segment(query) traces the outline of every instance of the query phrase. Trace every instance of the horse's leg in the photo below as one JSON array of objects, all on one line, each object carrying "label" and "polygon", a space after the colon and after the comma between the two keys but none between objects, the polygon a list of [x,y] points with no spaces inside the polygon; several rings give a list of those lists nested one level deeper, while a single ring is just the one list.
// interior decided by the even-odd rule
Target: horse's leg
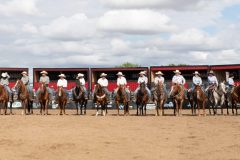
[{"label": "horse's leg", "polygon": [[181,100],[180,103],[179,110],[180,108],[180,116],[182,116],[182,112],[183,102],[185,100]]},{"label": "horse's leg", "polygon": [[176,115],[179,116],[179,105],[177,100],[175,100],[176,110]]},{"label": "horse's leg", "polygon": [[48,114],[48,100],[46,100],[45,105],[45,112],[47,116]]},{"label": "horse's leg", "polygon": [[156,111],[155,116],[159,116],[158,109],[158,101],[155,100],[155,109]]},{"label": "horse's leg", "polygon": [[117,114],[119,117],[119,102],[117,100],[116,103]]},{"label": "horse's leg", "polygon": [[86,99],[84,102],[84,115],[86,115],[86,111],[87,101]]},{"label": "horse's leg", "polygon": [[206,107],[206,101],[204,99],[202,103],[203,111],[203,115],[206,116],[205,105]]},{"label": "horse's leg", "polygon": [[7,112],[8,103],[7,100],[4,104],[4,110],[5,108],[4,113],[6,116]]},{"label": "horse's leg", "polygon": [[139,106],[137,103],[137,114],[136,114],[138,117],[138,112]]},{"label": "horse's leg", "polygon": [[200,116],[200,103],[198,99],[197,101],[198,112],[198,116]]},{"label": "horse's leg", "polygon": [[99,105],[97,101],[96,105],[97,103],[97,109],[96,116],[98,116],[98,109]]}]

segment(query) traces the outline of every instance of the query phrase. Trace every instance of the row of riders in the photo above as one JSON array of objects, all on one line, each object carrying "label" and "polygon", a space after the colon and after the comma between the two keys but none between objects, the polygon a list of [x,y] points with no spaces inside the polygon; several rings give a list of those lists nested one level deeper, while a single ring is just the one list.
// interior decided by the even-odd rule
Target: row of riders
[{"label": "row of riders", "polygon": [[[139,73],[138,84],[139,84],[137,88],[134,92],[134,98],[137,105],[137,116],[140,109],[140,114],[146,114],[146,105],[151,98],[156,104],[156,115],[159,115],[159,109],[162,116],[164,113],[163,107],[168,97],[172,97],[174,104],[174,114],[181,115],[183,100],[188,99],[192,107],[192,114],[196,113],[196,105],[198,108],[198,113],[200,116],[200,107],[202,107],[205,116],[205,108],[207,101],[211,107],[212,105],[213,113],[216,114],[218,105],[226,104],[228,110],[228,102],[231,101],[233,115],[235,107],[237,114],[237,104],[240,100],[240,87],[234,85],[233,74],[230,74],[227,80],[227,86],[224,82],[218,83],[218,81],[212,70],[208,73],[208,85],[206,89],[204,89],[200,73],[196,70],[193,74],[192,83],[192,87],[188,90],[183,87],[186,81],[179,70],[176,70],[171,82],[173,84],[169,93],[167,93],[166,86],[164,80],[164,75],[161,71],[155,72],[156,76],[154,80],[154,86],[151,91],[147,88],[148,81],[145,70]],[[23,71],[21,80],[18,80],[13,88],[14,92],[16,90],[18,94],[18,99],[21,100],[24,110],[25,115],[28,108],[28,113],[32,113],[33,90],[29,85],[29,78],[27,72]],[[97,113],[100,105],[104,115],[107,114],[107,105],[110,100],[110,93],[107,88],[108,86],[107,74],[101,73],[93,92],[93,102],[97,104]],[[122,72],[117,72],[117,87],[114,91],[115,102],[119,115],[119,106],[121,103],[124,107],[124,115],[129,113],[128,105],[130,101],[130,91],[127,85],[127,81]],[[47,72],[42,70],[40,80],[40,86],[36,93],[37,99],[41,106],[40,111],[41,114],[48,114],[48,104],[52,99],[54,91],[48,87],[50,80]],[[79,105],[82,113],[83,108],[86,115],[86,108],[88,93],[85,84],[84,74],[79,73],[76,78],[76,87],[72,88],[73,98],[76,104],[77,114]],[[65,108],[68,96],[66,88],[67,88],[67,82],[65,74],[60,74],[57,84],[58,88],[56,92],[56,100],[59,106],[60,114],[65,114]],[[12,104],[13,96],[12,91],[8,85],[10,77],[7,72],[1,74],[0,89],[0,103],[4,104],[4,114],[6,114],[8,100]],[[12,115],[12,110],[9,111]],[[210,106],[209,111],[211,115]]]}]

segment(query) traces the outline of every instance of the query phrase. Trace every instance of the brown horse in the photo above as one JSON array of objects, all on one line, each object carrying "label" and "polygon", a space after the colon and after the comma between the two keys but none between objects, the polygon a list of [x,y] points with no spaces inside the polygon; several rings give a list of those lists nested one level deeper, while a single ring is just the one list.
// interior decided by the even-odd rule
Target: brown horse
[{"label": "brown horse", "polygon": [[205,107],[206,107],[207,97],[205,93],[203,91],[201,87],[202,86],[196,85],[195,84],[195,89],[193,91],[193,97],[194,105],[195,103],[198,107],[198,116],[200,116],[200,109],[201,105],[203,109],[203,115],[206,116]]},{"label": "brown horse", "polygon": [[[138,112],[140,111],[140,115],[146,115],[146,106],[148,102],[149,98],[146,88],[146,86],[145,82],[141,82],[143,83],[140,83],[140,89],[137,93],[136,97],[137,113],[138,116]],[[140,105],[140,109],[139,107]]]},{"label": "brown horse", "polygon": [[240,86],[236,86],[233,90],[232,94],[231,92],[231,96],[232,110],[232,114],[234,114],[234,107],[236,111],[236,116],[238,114],[237,109],[237,103],[240,103]]},{"label": "brown horse", "polygon": [[156,114],[154,115],[159,116],[159,108],[160,110],[160,115],[164,115],[164,105],[167,100],[167,94],[164,88],[164,84],[159,82],[158,82],[157,86],[156,84],[153,92],[153,94],[154,102],[156,106]]},{"label": "brown horse", "polygon": [[76,106],[77,114],[78,116],[78,105],[80,108],[80,113],[82,116],[82,110],[84,107],[84,114],[86,114],[87,99],[85,99],[85,95],[86,93],[84,91],[83,87],[79,85],[75,85],[77,86],[72,90],[73,97],[73,101],[74,101]]},{"label": "brown horse", "polygon": [[33,114],[32,102],[31,102],[30,98],[30,94],[28,92],[27,88],[21,80],[17,80],[17,81],[14,87],[15,88],[18,90],[18,98],[21,102],[23,109],[23,114],[26,115],[26,110],[28,110],[28,114]]},{"label": "brown horse", "polygon": [[[185,100],[184,90],[183,86],[182,86],[178,84],[173,84],[172,88],[171,86],[170,96],[173,97],[173,100],[175,108],[174,108],[176,111],[178,116],[181,115],[182,115],[182,109],[184,98]],[[177,114],[174,111],[175,115]]]},{"label": "brown horse", "polygon": [[47,90],[47,85],[45,83],[41,83],[40,87],[40,91],[38,95],[37,94],[38,98],[38,99],[40,103],[40,114],[44,114],[47,115],[48,113],[48,109],[49,101],[50,97],[49,99],[49,94]]},{"label": "brown horse", "polygon": [[106,92],[105,94],[100,84],[96,84],[95,87],[94,99],[96,100],[97,109],[96,116],[98,116],[99,112],[98,114],[99,106],[101,106],[101,111],[103,116],[105,116],[107,113],[107,97]]},{"label": "brown horse", "polygon": [[124,107],[124,115],[129,114],[128,101],[128,97],[126,96],[128,96],[125,90],[125,86],[124,85],[120,85],[118,88],[118,89],[115,99],[116,108],[118,112],[117,116],[118,114],[119,116],[119,106],[121,103]]},{"label": "brown horse", "polygon": [[57,91],[57,95],[58,95],[56,100],[58,103],[59,108],[60,112],[59,115],[62,115],[62,112],[65,116],[66,112],[65,114],[65,109],[67,102],[67,94],[63,88],[62,86],[59,86]]},{"label": "brown horse", "polygon": [[[3,85],[0,85],[0,101],[2,107],[3,106],[4,111],[4,115],[8,114],[7,113],[7,110],[9,98],[8,93],[5,89]],[[1,108],[0,106],[0,115],[1,113]]]}]

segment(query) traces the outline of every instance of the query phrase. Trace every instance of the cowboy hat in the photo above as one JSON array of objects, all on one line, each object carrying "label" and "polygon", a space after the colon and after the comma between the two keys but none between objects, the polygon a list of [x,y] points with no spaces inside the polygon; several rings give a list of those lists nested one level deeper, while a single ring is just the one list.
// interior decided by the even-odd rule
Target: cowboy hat
[{"label": "cowboy hat", "polygon": [[65,74],[60,74],[59,77],[64,77],[65,78],[66,77]]},{"label": "cowboy hat", "polygon": [[4,78],[8,76],[8,73],[7,72],[3,72],[1,75],[3,78],[4,76]]},{"label": "cowboy hat", "polygon": [[120,76],[124,76],[122,72],[118,72],[116,75]]},{"label": "cowboy hat", "polygon": [[210,70],[208,74],[214,74],[213,70]]},{"label": "cowboy hat", "polygon": [[182,73],[178,70],[177,70],[175,71],[173,72],[175,73],[179,73],[180,74]]},{"label": "cowboy hat", "polygon": [[146,75],[146,71],[142,71],[138,74],[141,74]]},{"label": "cowboy hat", "polygon": [[160,71],[159,71],[154,74],[156,75],[165,75]]},{"label": "cowboy hat", "polygon": [[106,77],[107,75],[108,74],[102,73],[101,73],[100,77]]},{"label": "cowboy hat", "polygon": [[28,73],[25,71],[24,71],[20,74],[24,75],[23,74],[27,75]]},{"label": "cowboy hat", "polygon": [[195,74],[199,75],[201,74],[197,71],[196,71],[192,74],[197,75]]},{"label": "cowboy hat", "polygon": [[80,73],[79,72],[76,78],[77,79],[81,77],[84,77],[84,74]]},{"label": "cowboy hat", "polygon": [[43,74],[47,74],[49,73],[45,71],[43,71],[39,73]]}]

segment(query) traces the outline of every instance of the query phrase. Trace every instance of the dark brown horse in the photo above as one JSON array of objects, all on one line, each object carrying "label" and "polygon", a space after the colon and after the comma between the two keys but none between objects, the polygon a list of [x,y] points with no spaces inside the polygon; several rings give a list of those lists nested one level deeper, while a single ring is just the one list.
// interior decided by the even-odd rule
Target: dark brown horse
[{"label": "dark brown horse", "polygon": [[156,83],[153,93],[154,102],[156,106],[156,114],[154,115],[159,116],[159,108],[160,110],[160,115],[164,115],[164,105],[167,100],[167,94],[164,88],[164,84],[160,82],[159,81],[157,85]]},{"label": "dark brown horse", "polygon": [[146,86],[145,82],[141,82],[143,83],[140,83],[140,89],[137,93],[136,97],[137,113],[138,116],[138,112],[140,111],[140,115],[146,115],[146,106],[148,102],[149,98],[146,88]]},{"label": "dark brown horse", "polygon": [[129,114],[128,101],[128,97],[126,96],[128,96],[125,90],[125,86],[124,85],[120,85],[118,88],[118,89],[115,99],[116,108],[118,112],[117,115],[119,115],[119,106],[121,103],[124,107],[124,115]]},{"label": "dark brown horse", "polygon": [[84,91],[83,87],[79,85],[75,85],[77,86],[72,90],[73,97],[73,101],[74,101],[76,106],[77,114],[78,116],[78,107],[80,107],[80,113],[82,116],[82,111],[84,107],[84,114],[86,114],[87,99],[85,99],[85,95],[86,93]]},{"label": "dark brown horse", "polygon": [[28,110],[28,114],[33,114],[33,110],[32,101],[30,99],[30,95],[27,89],[27,88],[21,80],[17,80],[17,81],[14,87],[15,88],[18,90],[18,98],[21,102],[23,109],[23,114],[26,115],[26,110]]},{"label": "dark brown horse", "polygon": [[106,93],[104,93],[103,89],[100,84],[96,84],[95,87],[94,99],[96,100],[97,109],[96,116],[98,116],[99,112],[98,114],[99,106],[101,106],[101,112],[104,117],[107,113],[107,97]]},{"label": "dark brown horse", "polygon": [[181,116],[182,114],[182,109],[184,98],[185,100],[184,90],[183,86],[182,86],[178,84],[173,84],[171,88],[170,95],[173,99],[174,104],[175,108],[174,107],[175,111],[176,109],[177,115],[174,111],[175,115]]},{"label": "dark brown horse", "polygon": [[47,90],[47,85],[45,83],[41,83],[40,87],[40,91],[38,95],[37,94],[38,98],[38,99],[40,103],[40,114],[42,114],[47,115],[48,113],[48,109],[49,101],[50,97],[49,99],[49,94]]},{"label": "dark brown horse", "polygon": [[240,86],[236,86],[233,90],[231,94],[231,98],[232,108],[232,114],[234,114],[234,107],[236,111],[236,116],[238,114],[237,109],[237,103],[240,103]]},{"label": "dark brown horse", "polygon": [[59,115],[65,114],[63,115],[67,114],[65,113],[65,109],[67,102],[67,94],[61,85],[60,87],[59,85],[57,92],[57,96],[58,94],[56,101],[58,102],[59,110],[59,112],[60,110]]},{"label": "dark brown horse", "polygon": [[200,109],[201,105],[203,109],[203,115],[206,116],[205,107],[206,107],[207,97],[205,93],[203,91],[201,87],[202,86],[196,85],[194,90],[193,91],[193,96],[194,104],[196,104],[198,108],[198,116],[200,116]]},{"label": "dark brown horse", "polygon": [[[5,89],[3,85],[0,85],[0,101],[2,107],[3,106],[4,111],[4,115],[8,114],[7,113],[7,110],[9,98],[8,93]],[[0,106],[0,115],[1,113],[1,108]]]}]

